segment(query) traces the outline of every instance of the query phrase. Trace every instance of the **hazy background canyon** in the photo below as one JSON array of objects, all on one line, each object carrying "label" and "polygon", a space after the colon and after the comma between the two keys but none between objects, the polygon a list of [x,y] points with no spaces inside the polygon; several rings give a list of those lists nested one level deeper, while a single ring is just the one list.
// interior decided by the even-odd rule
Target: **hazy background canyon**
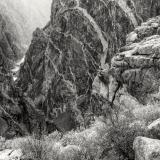
[{"label": "hazy background canyon", "polygon": [[22,44],[25,48],[25,52],[27,48],[31,41],[33,31],[38,27],[42,28],[48,23],[50,19],[51,7],[52,0],[1,0],[0,3],[0,14],[4,14],[2,15],[6,16],[6,20],[10,21],[11,25],[7,26],[9,28],[13,29],[16,35],[19,39]]}]

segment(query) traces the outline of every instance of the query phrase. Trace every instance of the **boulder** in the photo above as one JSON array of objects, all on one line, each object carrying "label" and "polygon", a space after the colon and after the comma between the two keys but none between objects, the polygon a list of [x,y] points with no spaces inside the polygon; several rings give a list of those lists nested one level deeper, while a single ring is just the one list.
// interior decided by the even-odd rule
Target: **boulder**
[{"label": "boulder", "polygon": [[158,119],[153,122],[147,127],[149,132],[154,136],[154,137],[159,139],[160,137],[160,119]]},{"label": "boulder", "polygon": [[21,149],[15,150],[7,149],[3,151],[0,151],[0,160],[20,160],[21,159],[23,155]]},{"label": "boulder", "polygon": [[135,160],[159,160],[160,158],[160,140],[147,138],[145,137],[137,137],[134,141],[133,147],[135,152]]}]

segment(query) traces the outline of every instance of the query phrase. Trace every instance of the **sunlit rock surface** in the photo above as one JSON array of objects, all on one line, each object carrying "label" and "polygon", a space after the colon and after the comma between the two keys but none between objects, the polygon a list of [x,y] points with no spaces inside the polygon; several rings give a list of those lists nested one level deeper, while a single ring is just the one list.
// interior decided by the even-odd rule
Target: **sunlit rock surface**
[{"label": "sunlit rock surface", "polygon": [[137,137],[134,142],[133,147],[135,151],[135,160],[159,160],[160,158],[160,140],[153,139],[142,137]]},{"label": "sunlit rock surface", "polygon": [[15,150],[11,149],[7,149],[3,151],[0,151],[0,160],[20,160],[21,159],[23,154],[22,153],[21,149]]},{"label": "sunlit rock surface", "polygon": [[159,33],[160,27],[160,17],[155,17],[142,24],[141,26],[137,27],[134,31],[129,34],[127,38],[127,42],[126,46],[122,47],[120,50],[112,60],[112,65],[111,72],[113,76],[117,81],[118,83],[125,84],[129,93],[143,103],[147,103],[150,99],[150,95],[154,93],[158,93],[159,92],[160,80],[159,82],[160,76],[160,61],[159,57],[160,53],[160,37]]}]

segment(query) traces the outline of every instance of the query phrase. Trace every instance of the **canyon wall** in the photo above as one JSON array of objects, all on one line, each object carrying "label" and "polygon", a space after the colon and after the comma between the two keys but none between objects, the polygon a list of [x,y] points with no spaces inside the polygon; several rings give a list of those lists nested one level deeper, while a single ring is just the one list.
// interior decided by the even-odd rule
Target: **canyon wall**
[{"label": "canyon wall", "polygon": [[144,20],[142,21],[146,21],[149,18],[154,17],[158,15],[160,15],[160,1],[158,0],[127,0],[128,5],[132,8],[136,8],[133,10],[135,10],[138,16],[139,16]]},{"label": "canyon wall", "polygon": [[[50,14],[50,9],[51,1],[39,1],[35,0],[31,1],[15,0],[14,1],[10,0],[1,0],[0,3],[0,122],[1,126],[0,131],[0,136],[13,137],[16,135],[24,135],[25,130],[27,132],[32,129],[28,129],[32,126],[30,123],[29,116],[35,112],[30,109],[34,107],[31,105],[25,97],[22,97],[21,90],[15,86],[13,79],[16,75],[12,75],[18,70],[18,65],[22,62],[20,60],[24,55],[25,51],[26,51],[29,44],[32,36],[32,32],[38,27],[44,27],[49,20]],[[32,125],[34,120],[32,119]]]},{"label": "canyon wall", "polygon": [[43,29],[37,29],[33,34],[33,38],[30,46],[26,54],[25,61],[20,70],[18,81],[18,86],[21,88],[25,95],[29,96],[34,102],[36,104],[37,108],[44,111],[46,118],[46,122],[49,124],[56,124],[62,131],[66,131],[72,129],[80,123],[84,125],[84,119],[86,114],[93,113],[100,116],[103,112],[102,106],[106,101],[109,94],[106,86],[109,80],[105,74],[107,74],[110,65],[111,59],[121,46],[125,44],[126,35],[138,25],[138,19],[136,16],[127,5],[125,1],[107,1],[97,0],[93,1],[77,0],[72,1],[54,0],[52,3],[51,19],[47,26]]}]

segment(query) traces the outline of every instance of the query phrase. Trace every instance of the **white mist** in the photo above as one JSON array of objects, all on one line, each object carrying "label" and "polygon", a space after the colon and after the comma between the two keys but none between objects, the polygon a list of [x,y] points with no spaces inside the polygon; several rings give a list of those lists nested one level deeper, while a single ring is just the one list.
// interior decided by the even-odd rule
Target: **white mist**
[{"label": "white mist", "polygon": [[20,40],[24,43],[24,45],[28,46],[31,40],[33,31],[38,27],[42,28],[43,27],[46,25],[50,18],[51,6],[52,0],[0,0],[0,14],[2,14],[6,15],[13,24],[15,26],[17,34],[20,36]]}]

